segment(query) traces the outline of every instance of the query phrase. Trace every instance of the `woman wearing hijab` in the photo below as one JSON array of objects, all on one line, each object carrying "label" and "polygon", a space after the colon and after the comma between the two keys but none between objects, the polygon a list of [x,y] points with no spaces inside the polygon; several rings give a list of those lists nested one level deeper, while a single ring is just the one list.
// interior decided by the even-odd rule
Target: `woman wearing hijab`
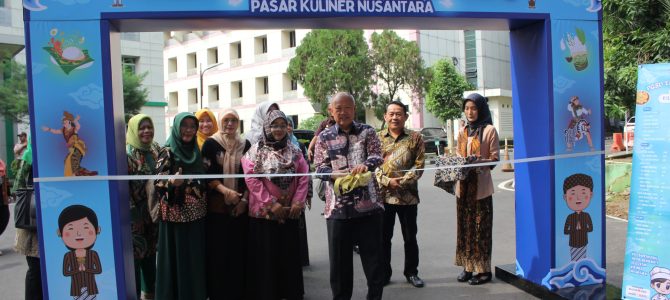
[{"label": "woman wearing hijab", "polygon": [[257,106],[253,116],[251,126],[249,132],[245,134],[245,138],[253,145],[257,143],[263,136],[263,123],[267,114],[271,111],[280,109],[277,103],[271,101],[267,101],[261,103]]},{"label": "woman wearing hijab", "polygon": [[[206,299],[205,252],[205,218],[207,211],[207,205],[205,195],[206,187],[203,180],[195,179],[173,179],[166,180],[157,180],[155,185],[157,197],[160,201],[160,216],[157,266],[156,299],[166,300],[177,299],[202,300]],[[158,175],[191,175],[204,174],[203,162],[196,141],[196,134],[198,127],[198,121],[192,113],[179,113],[175,118],[166,146],[162,151],[157,162]]]},{"label": "woman wearing hijab", "polygon": [[[151,189],[147,190],[147,180],[133,180],[129,182],[131,227],[133,239],[133,246],[135,273],[136,295],[139,300],[143,290],[146,299],[153,299],[155,290],[156,268],[156,249],[158,237],[158,226],[152,221],[148,201],[148,193],[151,193]],[[154,140],[154,128],[152,120],[148,115],[139,114],[132,117],[129,121],[126,136],[126,149],[129,175],[156,175],[156,164],[161,148]]]},{"label": "woman wearing hijab", "polygon": [[249,266],[249,299],[276,300],[274,299],[302,299],[304,291],[303,280],[299,251],[298,220],[303,210],[308,187],[309,178],[305,176],[279,176],[285,174],[307,173],[308,167],[301,151],[290,142],[287,131],[288,121],[283,112],[275,110],[267,114],[263,126],[263,138],[252,146],[242,159],[242,165],[245,174],[267,174],[268,177],[245,177],[250,194],[249,203]]},{"label": "woman wearing hijab", "polygon": [[[247,208],[248,190],[243,177],[208,180],[208,213],[206,223],[207,262],[207,290],[209,299],[213,300],[222,299],[244,299],[246,290],[246,274],[248,221]],[[242,156],[247,152],[251,145],[248,141],[240,137],[238,130],[240,121],[238,113],[232,109],[226,109],[221,114],[219,131],[207,139],[202,148],[203,161],[207,174],[226,175],[243,174],[241,163]]]},{"label": "woman wearing hijab", "polygon": [[207,138],[215,134],[219,131],[214,114],[211,110],[207,109],[201,109],[195,113],[199,126],[197,134],[197,144],[199,149],[202,149],[203,145]]},{"label": "woman wearing hijab", "polygon": [[[305,214],[304,210],[300,217],[299,222],[299,232],[300,250],[300,254],[301,262],[302,266],[310,266],[309,258],[309,254],[306,224]],[[299,142],[298,138],[293,134],[294,124],[291,118],[288,118],[288,133],[291,143],[300,149],[303,155],[303,157],[308,163],[307,151],[305,145]],[[311,177],[308,183],[308,191],[305,203],[307,207],[311,209],[311,201],[313,194],[312,182]]]},{"label": "woman wearing hijab", "polygon": [[[455,191],[457,198],[457,244],[455,260],[455,265],[463,267],[463,272],[456,278],[460,282],[468,282],[472,285],[478,285],[488,282],[492,279],[491,266],[492,240],[492,222],[493,218],[492,205],[492,196],[494,189],[490,171],[492,167],[485,166],[476,168],[470,171],[466,179],[457,182]],[[458,139],[458,154],[476,163],[499,161],[499,140],[497,131],[493,125],[487,99],[475,93],[470,95],[464,100],[462,109],[466,118],[467,124],[459,134]]]}]

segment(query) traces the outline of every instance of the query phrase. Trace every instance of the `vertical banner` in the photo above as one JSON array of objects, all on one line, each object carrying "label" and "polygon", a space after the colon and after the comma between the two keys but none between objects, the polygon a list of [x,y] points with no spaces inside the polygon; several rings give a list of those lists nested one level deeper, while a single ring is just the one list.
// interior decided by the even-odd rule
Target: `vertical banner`
[{"label": "vertical banner", "polygon": [[636,122],[630,200],[629,219],[626,246],[622,295],[622,299],[667,299],[670,294],[670,254],[667,250],[667,234],[670,229],[670,189],[667,184],[670,168],[669,154],[670,150],[670,133],[667,120],[670,115],[670,64],[658,64],[639,66],[636,102]]},{"label": "vertical banner", "polygon": [[[34,166],[36,177],[65,177],[75,179],[80,176],[108,175],[109,153],[106,133],[102,51],[100,21],[30,22],[30,33],[28,43],[30,62],[32,123]],[[119,284],[115,256],[109,183],[104,181],[37,183],[41,226],[40,237],[43,279],[48,283],[45,292],[49,299],[122,299],[116,291]]]},{"label": "vertical banner", "polygon": [[[573,287],[603,283],[605,279],[604,228],[603,155],[593,155],[557,160],[554,172],[554,260],[553,267],[543,280],[542,284],[551,290],[569,287]],[[601,42],[598,21],[589,21],[558,20],[552,22],[552,53],[554,112],[553,116],[554,132],[554,150],[556,155],[563,155],[603,150],[602,142],[603,138],[602,125],[603,120],[601,83],[602,73],[600,61]]]}]

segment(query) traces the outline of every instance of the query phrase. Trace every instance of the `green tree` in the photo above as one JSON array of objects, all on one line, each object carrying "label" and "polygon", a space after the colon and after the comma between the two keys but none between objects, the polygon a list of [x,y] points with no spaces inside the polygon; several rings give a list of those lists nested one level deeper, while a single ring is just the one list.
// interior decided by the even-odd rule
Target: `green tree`
[{"label": "green tree", "polygon": [[123,74],[123,94],[125,117],[126,122],[134,115],[139,113],[142,106],[146,103],[149,92],[142,84],[147,75],[147,72],[141,74],[137,74],[129,70],[124,69]]},{"label": "green tree", "polygon": [[[460,117],[462,113],[461,109],[463,96],[465,91],[473,88],[467,81],[456,69],[451,60],[441,59],[432,67],[432,78],[429,84],[426,100],[426,108],[439,119],[448,122],[448,128],[453,128],[452,120]],[[453,130],[448,130],[448,141],[450,149],[453,145]]]},{"label": "green tree", "polygon": [[289,62],[288,74],[293,80],[297,80],[304,88],[304,93],[310,100],[313,105],[322,111],[326,111],[328,98],[337,92],[344,91],[353,95],[357,100],[359,114],[364,112],[361,103],[370,98],[371,90],[371,78],[373,67],[368,55],[368,46],[361,30],[313,30],[307,34],[296,50],[296,56]]},{"label": "green tree", "polygon": [[317,114],[312,117],[306,119],[299,123],[299,128],[297,129],[302,129],[316,131],[316,130],[321,122],[326,119],[326,116],[319,114]]},{"label": "green tree", "polygon": [[0,63],[0,70],[2,70],[4,79],[0,85],[0,113],[5,118],[14,122],[21,122],[28,113],[28,98],[27,91],[26,66],[10,59]]},{"label": "green tree", "polygon": [[[402,90],[406,90],[413,96],[423,98],[427,83],[426,79],[428,72],[424,66],[424,62],[421,56],[419,48],[416,42],[406,40],[397,35],[395,31],[388,30],[384,30],[380,33],[374,32],[371,37],[371,42],[370,57],[374,66],[373,80],[374,80],[378,89],[367,105],[373,109],[376,117],[380,120],[384,121],[383,117],[388,103],[396,99],[398,93]],[[383,129],[384,123],[381,124]]]},{"label": "green tree", "polygon": [[632,110],[635,106],[635,101],[638,65],[665,62],[670,61],[670,6],[670,0],[603,0],[603,31],[605,94],[606,114],[611,117],[618,115],[622,107]]}]

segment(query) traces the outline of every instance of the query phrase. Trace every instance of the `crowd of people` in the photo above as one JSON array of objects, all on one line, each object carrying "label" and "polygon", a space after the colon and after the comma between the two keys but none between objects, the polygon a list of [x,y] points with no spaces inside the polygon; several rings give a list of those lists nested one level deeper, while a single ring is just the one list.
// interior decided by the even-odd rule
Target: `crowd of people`
[{"label": "crowd of people", "polygon": [[[333,299],[351,299],[353,287],[353,248],[358,247],[368,287],[367,299],[381,299],[384,287],[391,279],[391,242],[397,215],[402,229],[405,254],[403,275],[411,285],[422,288],[425,284],[418,274],[417,209],[420,199],[417,182],[423,174],[425,149],[421,133],[404,128],[408,117],[407,107],[397,100],[388,104],[384,118],[389,127],[378,132],[371,126],[355,121],[355,98],[347,93],[338,93],[331,99],[328,109],[330,117],[321,124],[309,146],[299,143],[292,133],[293,123],[273,101],[259,104],[253,117],[251,130],[243,137],[240,133],[240,117],[234,109],[226,109],[216,118],[212,111],[203,109],[195,113],[179,113],[174,119],[167,142],[163,147],[154,141],[154,125],[150,116],[139,114],[129,119],[126,136],[129,175],[213,175],[208,179],[188,179],[133,180],[129,182],[131,224],[137,299],[177,299],[302,299],[304,294],[302,267],[309,264],[304,208],[311,206],[312,180],[309,175],[311,162],[316,170],[315,189],[324,201],[330,266],[330,283]],[[455,264],[464,268],[456,278],[473,286],[491,281],[492,211],[492,181],[489,167],[477,168],[456,185],[457,207],[457,243]],[[498,161],[499,142],[485,98],[474,93],[465,99],[462,107],[467,123],[458,136],[458,155],[476,162]],[[36,233],[17,231],[17,248],[27,257],[29,268],[26,278],[26,299],[39,299],[39,257]],[[0,176],[6,167],[0,164]]]}]

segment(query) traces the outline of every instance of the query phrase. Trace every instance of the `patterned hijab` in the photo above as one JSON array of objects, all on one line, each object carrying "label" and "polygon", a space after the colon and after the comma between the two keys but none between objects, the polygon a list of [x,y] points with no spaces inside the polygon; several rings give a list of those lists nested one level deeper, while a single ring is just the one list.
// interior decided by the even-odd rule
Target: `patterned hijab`
[{"label": "patterned hijab", "polygon": [[212,123],[213,128],[212,129],[212,133],[208,135],[204,133],[202,133],[198,128],[197,135],[197,140],[198,148],[202,150],[202,146],[207,138],[215,134],[219,129],[217,125],[216,119],[213,112],[208,109],[201,109],[195,113],[195,116],[199,122],[201,121],[204,116],[208,116]]},{"label": "patterned hijab", "polygon": [[198,124],[198,119],[192,114],[187,112],[183,112],[176,115],[172,126],[171,133],[167,140],[166,144],[174,155],[174,159],[175,165],[172,167],[176,170],[181,167],[184,174],[200,174],[204,173],[204,169],[200,151],[194,138],[190,143],[183,143],[180,131],[181,123],[188,118],[192,118],[195,122],[197,128]]},{"label": "patterned hijab", "polygon": [[152,141],[147,144],[141,143],[139,136],[139,128],[142,121],[147,120],[153,124],[152,119],[148,115],[144,114],[138,114],[129,119],[128,126],[126,134],[126,143],[134,148],[144,151],[148,151],[151,147]]},{"label": "patterned hijab", "polygon": [[[222,162],[223,174],[236,174],[239,169],[240,163],[246,144],[246,139],[241,138],[238,130],[231,134],[224,133],[225,123],[222,122],[227,118],[233,117],[238,120],[238,127],[239,125],[239,114],[233,109],[225,109],[221,114],[219,131],[210,137],[222,146],[225,150]],[[224,186],[237,191],[237,178],[225,178],[223,181]]]},{"label": "patterned hijab", "polygon": [[266,101],[261,103],[257,106],[251,121],[251,126],[249,132],[245,135],[246,139],[250,141],[251,144],[254,144],[263,138],[263,125],[267,114],[269,110],[272,105],[279,107],[275,102],[270,101]]},{"label": "patterned hijab", "polygon": [[[270,131],[270,127],[271,123],[278,119],[284,119],[287,123],[288,121],[283,112],[276,110],[268,113],[263,124],[264,132],[264,137],[247,154],[249,159],[254,162],[254,173],[259,174],[293,174],[296,170],[295,161],[302,156],[301,151],[292,144],[288,143],[288,134],[280,141],[275,140]],[[282,189],[288,189],[294,177],[271,177],[270,181]]]}]

